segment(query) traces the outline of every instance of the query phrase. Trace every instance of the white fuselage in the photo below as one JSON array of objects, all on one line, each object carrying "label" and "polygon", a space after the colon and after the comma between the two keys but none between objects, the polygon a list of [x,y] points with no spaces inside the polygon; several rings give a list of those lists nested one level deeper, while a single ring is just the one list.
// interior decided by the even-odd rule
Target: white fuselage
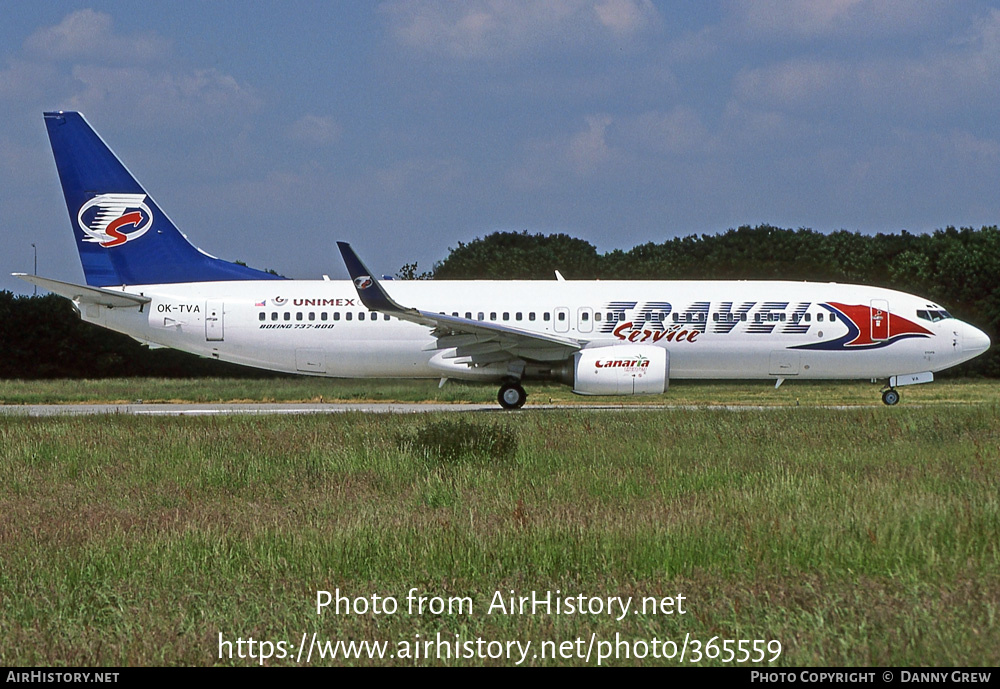
[{"label": "white fuselage", "polygon": [[[749,281],[390,281],[383,284],[397,302],[425,310],[506,325],[527,331],[558,334],[585,342],[585,348],[630,344],[652,344],[668,349],[670,379],[830,379],[875,378],[945,369],[976,356],[989,346],[989,338],[976,328],[945,315],[941,308],[919,297],[882,288],[828,283]],[[152,298],[141,310],[80,304],[83,319],[129,335],[143,342],[269,370],[335,377],[498,379],[496,373],[478,372],[458,359],[442,359],[430,328],[366,310],[351,281],[309,280],[188,283],[111,288]]]}]

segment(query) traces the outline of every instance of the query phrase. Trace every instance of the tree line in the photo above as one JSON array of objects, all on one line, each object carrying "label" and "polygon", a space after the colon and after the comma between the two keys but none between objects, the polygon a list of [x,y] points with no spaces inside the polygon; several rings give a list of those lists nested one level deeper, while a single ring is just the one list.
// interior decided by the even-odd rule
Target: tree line
[{"label": "tree line", "polygon": [[191,377],[269,377],[277,374],[209,359],[169,349],[151,350],[129,337],[82,321],[69,301],[56,295],[34,296],[19,296],[7,291],[0,291],[0,379],[152,377],[186,378]]},{"label": "tree line", "polygon": [[[772,279],[851,283],[885,287],[926,297],[948,309],[955,316],[982,328],[995,343],[1000,329],[1000,230],[994,225],[978,229],[949,227],[929,234],[898,233],[868,235],[846,231],[822,233],[807,229],[790,230],[763,224],[755,227],[744,226],[716,235],[692,235],[600,254],[590,242],[563,234],[552,235],[500,232],[466,243],[462,242],[432,269],[433,279],[554,279],[555,269],[568,279],[645,279],[649,280]],[[986,354],[953,370],[957,374],[1000,377],[1000,347],[994,347]]]},{"label": "tree line", "polygon": [[[433,279],[554,279],[555,269],[568,279],[778,279],[852,283],[881,286],[924,296],[986,331],[995,343],[1000,329],[1000,230],[995,226],[939,230],[929,234],[864,234],[842,231],[825,234],[807,229],[792,230],[765,225],[745,226],[715,235],[692,235],[600,254],[590,242],[563,234],[530,234],[526,232],[497,232],[457,246],[430,271],[418,274],[415,262],[401,267],[398,277]],[[4,291],[0,295],[0,378],[152,376],[183,377],[213,375],[258,376],[270,374],[167,350],[147,350],[132,339],[79,321],[68,301],[55,296],[22,297]],[[1000,346],[953,371],[960,374],[1000,377]]]}]

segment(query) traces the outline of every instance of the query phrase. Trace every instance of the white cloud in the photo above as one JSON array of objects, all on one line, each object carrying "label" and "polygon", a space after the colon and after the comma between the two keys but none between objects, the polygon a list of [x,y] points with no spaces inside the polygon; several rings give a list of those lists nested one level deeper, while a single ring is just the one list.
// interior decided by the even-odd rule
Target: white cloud
[{"label": "white cloud", "polygon": [[646,112],[621,124],[622,135],[638,153],[646,152],[661,155],[671,155],[691,152],[706,153],[712,146],[711,138],[708,130],[697,113],[692,109],[686,107],[678,106],[667,112],[654,111]]},{"label": "white cloud", "polygon": [[29,36],[24,43],[25,50],[33,56],[45,60],[77,59],[119,62],[136,61],[144,62],[163,57],[170,51],[170,42],[152,33],[128,36],[115,33],[111,15],[89,9],[84,9],[69,14],[57,25],[40,29]]},{"label": "white cloud", "polygon": [[754,37],[773,39],[807,39],[832,36],[876,36],[880,37],[917,32],[931,27],[955,4],[941,0],[923,0],[917,3],[910,0],[754,0],[750,2],[735,0],[729,3],[732,19],[742,32]]},{"label": "white cloud", "polygon": [[108,14],[87,9],[69,13],[57,25],[39,28],[25,40],[21,54],[11,57],[6,68],[0,72],[0,102],[25,110],[50,109],[75,109],[112,121],[123,116],[130,125],[143,127],[203,125],[205,118],[257,108],[261,100],[254,91],[231,76],[215,69],[201,69],[190,66],[172,53],[171,42],[153,33],[122,34],[116,31],[112,17]]},{"label": "white cloud", "polygon": [[650,1],[638,2],[634,0],[605,0],[596,5],[594,9],[601,24],[617,36],[628,36],[638,32],[651,23],[655,21],[656,13]]},{"label": "white cloud", "polygon": [[134,67],[105,67],[81,64],[72,69],[73,78],[82,86],[69,99],[69,107],[87,112],[112,114],[129,113],[131,117],[149,126],[177,125],[195,122],[243,108],[253,109],[260,103],[257,96],[230,76],[213,69],[197,70],[186,72],[155,71]]},{"label": "white cloud", "polygon": [[563,132],[551,137],[534,139],[523,144],[523,157],[506,172],[506,182],[510,188],[522,192],[556,188],[562,186],[568,178],[598,180],[607,175],[610,168],[618,167],[624,159],[624,151],[609,143],[608,138],[616,124],[616,119],[606,113],[584,116],[583,125],[571,132]]},{"label": "white cloud", "polygon": [[308,114],[302,117],[292,124],[288,131],[288,137],[294,141],[308,145],[328,146],[337,142],[342,135],[343,129],[333,118]]},{"label": "white cloud", "polygon": [[857,70],[850,65],[831,60],[821,61],[807,58],[791,60],[761,68],[745,70],[736,75],[734,86],[735,94],[739,99],[782,108],[828,108],[834,105],[838,99],[843,99],[845,90],[851,90],[858,80]]},{"label": "white cloud", "polygon": [[661,18],[650,0],[603,0],[599,2],[584,0],[470,0],[462,3],[442,0],[414,3],[396,1],[382,4],[382,11],[389,19],[391,33],[405,46],[421,51],[457,58],[485,58],[508,57],[545,50],[631,39],[658,26]]},{"label": "white cloud", "polygon": [[7,69],[0,71],[0,101],[13,101],[22,102],[30,100],[42,93],[51,91],[59,85],[60,78],[54,66],[46,64],[16,59],[9,63]]},{"label": "white cloud", "polygon": [[995,95],[1000,89],[1000,10],[994,10],[975,23],[971,31],[959,40],[942,41],[915,56],[896,55],[853,58],[849,56],[836,59],[796,58],[758,68],[742,70],[734,79],[734,94],[738,100],[763,107],[794,111],[827,111],[845,114],[880,114],[896,118],[913,119],[953,116],[956,106],[966,111],[995,108]]},{"label": "white cloud", "polygon": [[611,117],[606,115],[586,117],[586,129],[573,136],[570,140],[567,151],[569,160],[574,170],[580,174],[585,174],[593,171],[607,163],[614,156],[606,140],[606,131],[613,121]]},{"label": "white cloud", "polygon": [[413,192],[417,190],[440,192],[460,188],[464,179],[468,178],[469,170],[464,161],[454,158],[415,157],[397,161],[374,171],[374,178],[380,190],[393,195]]}]

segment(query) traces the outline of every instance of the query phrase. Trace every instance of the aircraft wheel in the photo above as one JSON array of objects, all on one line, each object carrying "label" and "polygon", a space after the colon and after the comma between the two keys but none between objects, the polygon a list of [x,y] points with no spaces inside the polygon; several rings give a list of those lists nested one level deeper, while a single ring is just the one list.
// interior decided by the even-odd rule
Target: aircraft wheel
[{"label": "aircraft wheel", "polygon": [[507,410],[515,410],[520,408],[525,404],[527,395],[522,386],[516,382],[506,383],[500,388],[498,395],[498,401],[503,408]]},{"label": "aircraft wheel", "polygon": [[900,393],[894,389],[890,388],[890,389],[884,391],[882,395],[882,400],[887,406],[892,406],[898,403],[900,399]]}]

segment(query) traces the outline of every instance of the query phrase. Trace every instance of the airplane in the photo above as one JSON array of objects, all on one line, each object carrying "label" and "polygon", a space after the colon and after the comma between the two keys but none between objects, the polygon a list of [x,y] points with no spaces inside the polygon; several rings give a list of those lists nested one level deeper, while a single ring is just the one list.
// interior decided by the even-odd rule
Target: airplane
[{"label": "airplane", "polygon": [[346,242],[337,242],[351,280],[293,280],[210,256],[189,242],[79,112],[63,111],[43,113],[87,285],[80,285],[19,273],[17,277],[70,300],[83,320],[128,335],[153,348],[168,347],[224,361],[281,372],[344,378],[427,378],[483,381],[500,385],[497,399],[503,409],[518,409],[526,403],[525,381],[559,381],[581,395],[644,395],[665,393],[672,379],[739,379],[772,381],[834,379],[885,379],[881,400],[889,406],[900,402],[898,387],[933,382],[934,373],[978,356],[992,344],[984,332],[951,316],[943,307],[918,296],[872,286],[786,281],[565,281],[557,270],[553,281],[451,281],[378,279]]}]

